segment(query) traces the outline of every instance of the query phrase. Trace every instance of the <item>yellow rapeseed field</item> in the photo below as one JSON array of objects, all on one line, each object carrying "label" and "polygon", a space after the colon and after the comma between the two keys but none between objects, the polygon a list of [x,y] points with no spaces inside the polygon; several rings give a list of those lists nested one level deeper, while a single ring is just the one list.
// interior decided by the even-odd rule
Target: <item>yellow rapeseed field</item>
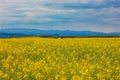
[{"label": "yellow rapeseed field", "polygon": [[47,38],[31,37],[27,38],[16,38],[0,39],[0,80],[120,80],[120,38],[65,38],[61,39],[53,38]]}]

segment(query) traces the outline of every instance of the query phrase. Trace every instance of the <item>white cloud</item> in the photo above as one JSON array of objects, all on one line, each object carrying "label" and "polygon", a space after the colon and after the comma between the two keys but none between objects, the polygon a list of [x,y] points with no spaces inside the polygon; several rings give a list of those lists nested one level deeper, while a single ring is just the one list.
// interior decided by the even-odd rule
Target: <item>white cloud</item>
[{"label": "white cloud", "polygon": [[[23,11],[34,11],[38,12],[38,11],[42,13],[43,11],[43,13],[46,12],[58,13],[73,13],[77,11],[73,9],[69,10],[59,9],[54,8],[50,8],[42,6],[39,7],[27,8],[23,7],[25,8],[17,8],[16,10],[20,11],[18,10]],[[48,14],[50,13],[46,13]]]},{"label": "white cloud", "polygon": [[7,12],[8,11],[2,8],[0,8],[0,13],[1,15]]},{"label": "white cloud", "polygon": [[24,15],[28,17],[34,17],[36,15],[32,12],[23,12],[23,16]]},{"label": "white cloud", "polygon": [[90,4],[95,3],[102,3],[106,1],[107,0],[34,0],[36,1],[30,0],[0,0],[1,2],[8,3],[30,3],[28,2],[32,3],[30,2],[35,3],[92,3]]},{"label": "white cloud", "polygon": [[96,4],[104,3],[104,0],[81,0],[80,3],[87,4],[95,4],[98,3]]},{"label": "white cloud", "polygon": [[[75,4],[78,3],[83,4],[98,5],[105,4],[105,3],[110,0],[33,0],[0,0],[0,26],[4,24],[5,26],[9,25],[14,26],[10,23],[17,21],[22,23],[27,22],[37,21],[38,23],[41,22],[41,23],[53,21],[58,22],[57,25],[54,24],[53,29],[54,27],[54,26],[58,26],[60,29],[62,26],[62,29],[75,29],[77,30],[82,29],[87,29],[92,30],[93,28],[98,31],[99,29],[102,30],[101,27],[101,26],[105,27],[106,25],[106,29],[104,30],[113,31],[111,30],[115,27],[113,26],[117,26],[117,30],[119,28],[120,22],[119,23],[120,8],[110,7],[104,8],[104,7],[97,9],[99,8],[92,8],[86,9],[82,8],[78,9],[66,9],[65,10],[64,5],[57,6],[57,4],[72,3],[70,4],[75,3]],[[48,3],[55,4],[55,6],[52,6],[50,7],[46,4]],[[46,26],[47,26],[47,24],[43,24]],[[70,27],[65,27],[65,26],[69,26]],[[51,17],[49,16],[53,16],[53,18]],[[86,20],[89,19],[88,21]],[[94,20],[93,22],[91,21]],[[40,26],[42,26],[41,24]],[[8,23],[10,24],[7,24]],[[109,28],[111,29],[108,29]]]}]

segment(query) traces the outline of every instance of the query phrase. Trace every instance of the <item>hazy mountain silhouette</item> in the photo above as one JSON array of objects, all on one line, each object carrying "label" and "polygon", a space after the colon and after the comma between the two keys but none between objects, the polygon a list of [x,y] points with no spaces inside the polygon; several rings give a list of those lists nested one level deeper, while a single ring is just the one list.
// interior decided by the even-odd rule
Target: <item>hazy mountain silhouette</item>
[{"label": "hazy mountain silhouette", "polygon": [[79,31],[65,30],[64,31],[58,30],[45,30],[33,29],[29,29],[17,28],[14,28],[10,29],[1,29],[0,32],[0,37],[4,38],[9,37],[13,37],[28,36],[55,36],[59,37],[60,36],[76,36],[80,37],[91,36],[120,36],[120,32],[116,32],[106,33],[100,32],[86,31]]}]

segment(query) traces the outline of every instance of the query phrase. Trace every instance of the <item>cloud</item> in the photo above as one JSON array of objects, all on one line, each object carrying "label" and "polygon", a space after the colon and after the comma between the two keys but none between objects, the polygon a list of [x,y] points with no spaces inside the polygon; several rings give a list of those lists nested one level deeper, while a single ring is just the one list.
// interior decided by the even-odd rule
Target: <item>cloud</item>
[{"label": "cloud", "polygon": [[106,0],[61,0],[63,1],[57,0],[48,0],[50,1],[46,0],[41,0],[41,2],[52,3],[80,3],[84,4],[91,3],[102,3]]},{"label": "cloud", "polygon": [[70,10],[58,9],[51,8],[47,8],[42,6],[41,7],[33,8],[19,8],[15,10],[26,11],[41,11],[52,12],[61,13],[70,12],[74,12],[76,11],[72,9]]},{"label": "cloud", "polygon": [[104,31],[119,31],[120,25],[120,2],[119,0],[60,0],[34,0],[36,1],[30,0],[0,0],[0,28],[9,27],[13,28],[14,27],[23,27],[32,28],[51,29],[59,29],[82,30],[89,30],[102,31],[104,27]]},{"label": "cloud", "polygon": [[2,8],[0,8],[0,13],[1,15],[0,16],[8,11]]}]

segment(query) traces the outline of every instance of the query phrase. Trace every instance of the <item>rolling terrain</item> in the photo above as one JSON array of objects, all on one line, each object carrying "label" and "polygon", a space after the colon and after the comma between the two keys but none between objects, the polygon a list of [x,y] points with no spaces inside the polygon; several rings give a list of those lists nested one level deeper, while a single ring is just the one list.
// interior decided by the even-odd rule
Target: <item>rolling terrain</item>
[{"label": "rolling terrain", "polygon": [[20,29],[15,28],[17,29],[14,28],[12,29],[1,29],[0,32],[0,37],[3,38],[15,37],[28,36],[51,36],[62,37],[66,36],[71,37],[83,37],[98,36],[104,37],[107,36],[120,36],[120,33],[118,32],[105,33],[101,32],[86,31],[78,31],[64,30],[65,31],[57,30],[45,30],[31,29],[24,29],[18,28]]}]

